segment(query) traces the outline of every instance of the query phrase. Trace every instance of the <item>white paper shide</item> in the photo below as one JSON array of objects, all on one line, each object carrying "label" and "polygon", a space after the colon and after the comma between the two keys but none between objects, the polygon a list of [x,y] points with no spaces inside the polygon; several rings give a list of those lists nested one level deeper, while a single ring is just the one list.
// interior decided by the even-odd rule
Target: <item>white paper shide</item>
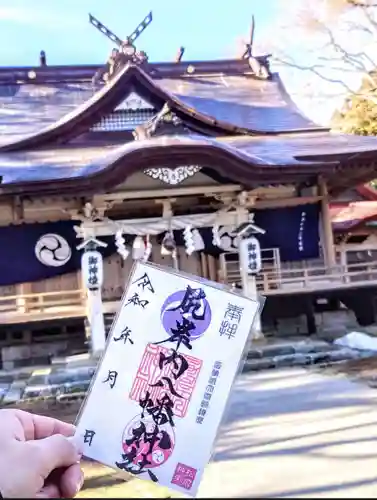
[{"label": "white paper shide", "polygon": [[154,265],[139,263],[134,265],[129,284],[107,343],[106,350],[80,415],[77,432],[83,441],[86,456],[119,470],[130,472],[142,479],[147,479],[195,497],[205,467],[210,460],[213,445],[258,306],[257,302],[209,282]]}]

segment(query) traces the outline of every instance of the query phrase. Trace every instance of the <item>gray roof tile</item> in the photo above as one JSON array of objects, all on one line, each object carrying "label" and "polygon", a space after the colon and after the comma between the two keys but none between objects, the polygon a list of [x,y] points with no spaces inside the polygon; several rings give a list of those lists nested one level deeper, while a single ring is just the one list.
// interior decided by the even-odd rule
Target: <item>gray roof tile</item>
[{"label": "gray roof tile", "polygon": [[[148,148],[158,147],[164,149],[176,144],[209,145],[215,145],[229,152],[243,161],[250,164],[250,176],[254,166],[263,166],[267,168],[278,166],[300,166],[305,169],[309,162],[300,160],[299,155],[314,156],[313,163],[317,154],[331,155],[327,161],[331,163],[333,155],[350,155],[377,150],[377,139],[373,137],[363,137],[321,132],[308,134],[262,137],[255,137],[247,136],[215,139],[198,136],[178,136],[162,137],[141,141],[136,141],[120,146],[74,148],[70,147],[50,150],[4,153],[0,153],[0,174],[3,178],[3,185],[25,182],[48,181],[70,178],[79,178],[105,170],[121,157],[135,151],[140,151],[144,157]],[[321,162],[326,165],[326,158]]]}]

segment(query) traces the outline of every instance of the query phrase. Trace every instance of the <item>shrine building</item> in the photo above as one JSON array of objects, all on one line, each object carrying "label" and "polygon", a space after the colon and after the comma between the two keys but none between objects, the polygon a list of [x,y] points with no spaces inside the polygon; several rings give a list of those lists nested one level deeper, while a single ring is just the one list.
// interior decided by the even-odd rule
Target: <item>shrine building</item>
[{"label": "shrine building", "polygon": [[[33,67],[0,67],[0,347],[3,366],[45,363],[54,356],[83,351],[94,341],[101,344],[104,332],[90,324],[94,313],[103,318],[105,331],[116,313],[134,258],[170,266],[231,286],[242,287],[238,248],[240,227],[250,224],[261,247],[262,268],[255,278],[258,292],[267,298],[262,315],[262,330],[266,334],[312,334],[327,326],[329,312],[351,315],[359,325],[369,325],[375,322],[375,299],[377,291],[377,257],[356,261],[349,256],[359,250],[338,235],[349,232],[335,227],[335,209],[343,195],[377,177],[377,139],[336,133],[309,120],[294,104],[280,78],[269,64],[269,56],[254,56],[251,40],[241,58],[229,60],[187,61],[182,48],[174,61],[150,62],[146,53],[135,49],[136,38],[153,18],[150,13],[130,37],[123,41],[91,15],[90,22],[117,45],[106,65],[49,66],[47,53],[41,55],[40,64]],[[104,263],[100,269],[82,269],[82,254],[89,249],[99,251]],[[93,291],[87,287],[90,272]]]}]

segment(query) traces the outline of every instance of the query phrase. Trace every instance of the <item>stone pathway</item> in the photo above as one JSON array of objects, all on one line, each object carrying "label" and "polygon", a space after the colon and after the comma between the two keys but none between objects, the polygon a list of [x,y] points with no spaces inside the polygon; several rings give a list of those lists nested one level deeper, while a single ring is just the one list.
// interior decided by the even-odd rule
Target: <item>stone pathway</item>
[{"label": "stone pathway", "polygon": [[[369,496],[374,497],[377,486],[376,460],[377,456],[377,391],[361,384],[350,381],[342,375],[328,375],[308,370],[290,368],[241,375],[238,379],[228,407],[227,417],[222,427],[215,447],[213,459],[206,469],[197,497],[328,498],[360,498]],[[134,479],[126,483],[119,483],[114,477],[112,486],[106,486],[105,476],[110,473],[99,469],[99,473],[88,472],[84,491],[80,494],[81,498],[115,497],[160,498],[181,496],[148,482]],[[96,487],[95,474],[102,476],[97,479],[103,484]]]},{"label": "stone pathway", "polygon": [[213,461],[208,465],[199,492],[199,497],[226,497],[309,498],[314,497],[335,498],[375,496],[377,485],[376,461],[377,455],[377,391],[360,384],[352,382],[341,376],[329,376],[300,369],[288,369],[243,375],[238,379],[231,401],[227,420],[223,427],[216,445]]},{"label": "stone pathway", "polygon": [[273,338],[266,338],[262,342],[256,341],[252,344],[243,368],[243,372],[289,367],[318,365],[323,366],[337,364],[351,360],[359,359],[372,356],[377,354],[369,351],[360,351],[338,346],[337,345],[323,340],[307,338],[292,338],[284,340]]},{"label": "stone pathway", "polygon": [[[376,461],[377,455],[377,391],[363,383],[354,382],[348,378],[347,366],[368,368],[368,383],[373,373],[373,385],[377,386],[377,359],[354,360],[360,354],[350,353],[322,341],[302,341],[298,339],[293,342],[268,342],[253,345],[243,371],[250,371],[239,376],[232,395],[226,419],[218,437],[212,462],[207,466],[198,497],[237,497],[308,498],[314,497],[335,498],[375,496],[377,484]],[[146,481],[134,479],[127,482],[121,481],[117,473],[97,465],[93,466],[85,465],[86,479],[80,498],[152,498],[164,498],[181,496]],[[60,418],[72,419],[79,409],[74,405],[66,409],[67,416],[55,404],[54,408]],[[338,366],[341,371],[333,369],[338,357],[344,359],[354,359]],[[332,364],[331,368],[324,370],[319,367],[325,364]],[[50,413],[51,409],[45,411],[41,408],[39,413]],[[297,368],[301,364],[307,368]]]}]

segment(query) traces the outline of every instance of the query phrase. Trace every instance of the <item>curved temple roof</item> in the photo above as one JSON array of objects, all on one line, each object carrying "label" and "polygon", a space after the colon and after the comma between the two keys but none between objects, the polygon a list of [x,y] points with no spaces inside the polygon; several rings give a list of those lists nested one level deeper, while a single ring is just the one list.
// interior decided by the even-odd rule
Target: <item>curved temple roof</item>
[{"label": "curved temple roof", "polygon": [[[255,137],[212,138],[200,136],[171,136],[131,142],[119,147],[97,148],[71,148],[0,154],[0,172],[3,177],[1,194],[18,193],[26,195],[61,193],[65,192],[80,194],[108,190],[121,183],[134,172],[147,168],[172,167],[186,164],[189,157],[192,164],[200,164],[207,170],[215,170],[225,178],[252,187],[259,183],[278,183],[282,181],[304,183],[314,179],[320,173],[330,178],[330,188],[335,190],[347,186],[348,177],[341,174],[345,169],[352,169],[352,165],[348,164],[347,159],[342,163],[337,161],[303,161],[299,159],[300,153],[316,150],[318,144],[309,137],[306,143],[301,138],[301,144],[297,142],[297,137],[272,137],[268,140]],[[338,136],[334,135],[332,142],[328,142],[326,147],[333,152],[337,147],[340,154],[347,155],[342,144],[337,143]],[[374,153],[371,149],[371,142],[364,144],[364,151],[360,150],[358,154],[368,158]],[[370,176],[370,170],[360,172],[360,181],[365,175]],[[349,149],[354,157],[352,143]]]},{"label": "curved temple roof", "polygon": [[[268,79],[260,79],[252,76],[246,60],[235,61],[229,74],[220,71],[218,62],[212,66],[199,63],[194,71],[187,72],[190,65],[184,64],[185,71],[165,65],[148,65],[148,74],[137,66],[128,64],[109,84],[95,92],[89,82],[34,85],[19,85],[9,92],[10,96],[0,97],[0,131],[5,132],[5,140],[0,146],[1,194],[20,193],[24,194],[71,193],[83,193],[107,190],[122,182],[132,173],[146,168],[166,166],[174,167],[187,164],[199,164],[210,174],[214,169],[225,179],[253,187],[258,183],[289,182],[313,184],[319,174],[326,175],[330,190],[337,191],[373,178],[376,174],[377,138],[334,134],[316,125],[302,115],[288,96],[278,76],[274,74]],[[83,135],[105,116],[115,110],[131,92],[136,92],[159,111],[167,104],[194,134],[169,136],[131,142],[123,146],[100,147],[69,145],[69,141]],[[358,168],[360,160],[364,168]]]},{"label": "curved temple roof", "polygon": [[[278,75],[274,74],[267,80],[259,79],[249,74],[239,75],[210,74],[198,75],[184,75],[180,77],[152,77],[137,66],[127,65],[115,78],[112,82],[95,93],[91,84],[71,84],[42,87],[27,85],[20,86],[13,97],[3,97],[3,111],[0,104],[0,128],[6,133],[10,127],[11,134],[0,147],[4,151],[25,149],[47,145],[54,141],[65,142],[83,133],[98,121],[101,115],[111,112],[134,89],[158,109],[167,102],[173,110],[189,123],[194,130],[200,131],[204,129],[209,135],[270,134],[318,130],[323,130],[301,114],[287,94]],[[12,113],[4,111],[6,102],[12,100]],[[29,127],[31,122],[35,128],[36,119],[39,124],[40,130]]]}]

